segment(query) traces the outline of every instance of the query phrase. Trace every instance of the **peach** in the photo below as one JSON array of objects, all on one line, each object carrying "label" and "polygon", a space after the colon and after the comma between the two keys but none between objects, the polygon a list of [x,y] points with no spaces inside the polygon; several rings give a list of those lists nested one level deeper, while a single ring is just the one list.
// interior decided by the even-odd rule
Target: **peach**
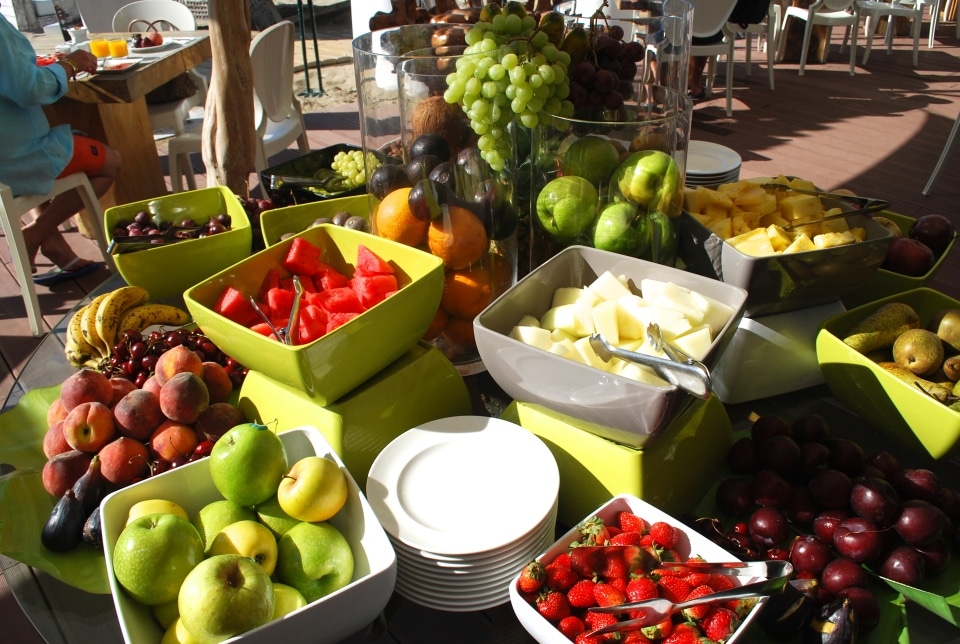
[{"label": "peach", "polygon": [[209,406],[210,396],[205,384],[199,376],[190,372],[181,372],[169,379],[161,388],[159,399],[160,409],[167,418],[181,423],[190,424],[195,422],[200,413]]},{"label": "peach", "polygon": [[106,404],[99,402],[83,402],[72,409],[63,422],[63,432],[67,443],[74,449],[85,452],[97,452],[113,438],[116,432],[115,421],[111,410]]},{"label": "peach", "polygon": [[146,390],[136,388],[122,398],[113,409],[113,413],[119,433],[141,441],[147,440],[165,418],[160,406],[159,398],[151,392]]},{"label": "peach", "polygon": [[67,443],[63,433],[63,421],[61,420],[50,426],[44,436],[43,441],[43,450],[45,455],[48,459],[58,454],[71,450],[71,446]]},{"label": "peach", "polygon": [[87,470],[93,455],[76,450],[69,450],[51,458],[45,463],[41,473],[43,486],[51,495],[59,499]]},{"label": "peach", "polygon": [[106,376],[100,372],[89,368],[84,368],[71,375],[62,383],[60,395],[61,404],[68,413],[75,407],[84,402],[98,402],[106,406],[110,405],[113,395],[113,388]]},{"label": "peach", "polygon": [[131,381],[125,378],[117,376],[113,376],[109,380],[113,389],[113,396],[109,405],[112,408],[127,394],[137,389],[136,385]]},{"label": "peach", "polygon": [[155,375],[151,375],[146,379],[141,388],[144,390],[149,391],[159,398],[161,387],[159,381]]},{"label": "peach", "polygon": [[180,373],[192,373],[200,378],[203,373],[202,360],[194,351],[183,345],[178,345],[160,355],[155,366],[155,374],[161,386],[174,376]]},{"label": "peach", "polygon": [[148,472],[149,455],[146,447],[142,442],[126,436],[122,436],[109,443],[100,450],[99,455],[101,462],[101,473],[110,484],[116,487],[124,487],[130,484],[137,478],[145,476]]},{"label": "peach", "polygon": [[49,427],[55,424],[56,422],[61,421],[66,417],[67,413],[63,406],[59,397],[53,401],[48,408],[46,416],[47,426]]},{"label": "peach", "polygon": [[199,437],[216,442],[218,438],[235,426],[246,422],[245,418],[238,408],[228,403],[218,402],[212,404],[200,414],[194,424],[194,428]]},{"label": "peach", "polygon": [[157,429],[150,438],[149,445],[154,454],[165,461],[171,462],[177,458],[188,458],[198,443],[198,438],[194,429],[189,425],[171,420],[165,420]]},{"label": "peach", "polygon": [[206,385],[209,392],[211,403],[224,402],[228,400],[233,390],[233,384],[228,374],[225,369],[221,364],[211,361],[207,361],[202,363],[203,370],[202,379]]}]

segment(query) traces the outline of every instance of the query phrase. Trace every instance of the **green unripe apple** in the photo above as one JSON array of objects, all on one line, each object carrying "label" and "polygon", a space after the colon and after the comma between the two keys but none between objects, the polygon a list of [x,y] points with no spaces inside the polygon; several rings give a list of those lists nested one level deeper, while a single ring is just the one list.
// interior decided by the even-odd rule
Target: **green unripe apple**
[{"label": "green unripe apple", "polygon": [[645,215],[639,212],[636,205],[628,202],[617,202],[609,205],[602,210],[595,226],[593,236],[593,247],[600,249],[636,257],[641,257],[647,249],[649,244],[647,219]]},{"label": "green unripe apple", "polygon": [[644,211],[658,210],[669,216],[678,216],[682,208],[682,186],[679,167],[670,155],[658,150],[643,150],[634,153],[618,167],[614,174],[614,178],[621,193],[626,200],[636,204]]},{"label": "green unripe apple", "polygon": [[597,211],[599,196],[597,188],[588,180],[582,177],[570,175],[558,177],[547,183],[538,196],[536,206],[537,216],[543,228],[552,235],[565,239],[572,239],[587,232],[593,223]]},{"label": "green unripe apple", "polygon": [[233,501],[242,506],[252,507],[276,494],[280,482],[287,470],[287,460],[281,439],[267,426],[254,423],[244,423],[229,430],[215,443],[209,458],[210,473],[215,486],[225,499]]},{"label": "green unripe apple", "polygon": [[339,530],[329,523],[311,523],[303,522],[287,531],[278,541],[278,559],[276,571],[280,581],[297,589],[311,603],[349,584],[352,578],[354,569],[354,557],[349,543]]}]

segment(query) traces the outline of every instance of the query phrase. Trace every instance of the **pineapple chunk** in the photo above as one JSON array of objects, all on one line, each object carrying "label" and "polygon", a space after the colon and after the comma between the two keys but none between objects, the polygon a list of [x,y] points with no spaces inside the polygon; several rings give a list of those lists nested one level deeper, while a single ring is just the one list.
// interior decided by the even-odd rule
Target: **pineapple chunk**
[{"label": "pineapple chunk", "polygon": [[765,229],[772,245],[775,251],[780,252],[784,251],[793,241],[781,227],[774,225],[770,225]]},{"label": "pineapple chunk", "polygon": [[817,189],[815,185],[811,181],[799,178],[794,178],[787,181],[787,184],[792,188],[811,191],[816,191]]},{"label": "pineapple chunk", "polygon": [[750,232],[752,228],[742,215],[737,215],[731,218],[732,233],[735,236]]},{"label": "pineapple chunk", "polygon": [[702,208],[699,195],[699,191],[695,188],[684,187],[683,191],[684,197],[684,210],[692,214],[699,214]]},{"label": "pineapple chunk", "polygon": [[783,252],[783,254],[802,252],[813,250],[817,248],[806,234],[800,234],[795,236],[793,241]]},{"label": "pineapple chunk", "polygon": [[855,236],[847,230],[842,232],[829,232],[816,235],[813,239],[814,245],[818,248],[827,248],[851,244],[856,242]]},{"label": "pineapple chunk", "polygon": [[816,196],[799,194],[786,197],[781,200],[779,206],[781,216],[788,221],[793,221],[807,219],[811,219],[819,216],[823,209],[820,199]]},{"label": "pineapple chunk", "polygon": [[776,254],[765,229],[759,228],[726,240],[728,243],[742,253],[747,255],[760,257]]},{"label": "pineapple chunk", "polygon": [[688,214],[703,225],[707,227],[710,222],[716,221],[717,220],[706,215],[701,214],[698,212],[689,212]]},{"label": "pineapple chunk", "polygon": [[[821,230],[823,233],[832,232],[842,232],[850,229],[847,220],[841,216],[837,218],[821,222]],[[830,216],[841,213],[843,209],[837,208],[832,208],[823,213],[824,217]]]},{"label": "pineapple chunk", "polygon": [[861,242],[866,240],[867,236],[867,232],[865,228],[859,227],[854,227],[849,230],[857,242]]},{"label": "pineapple chunk", "polygon": [[709,230],[723,240],[727,240],[733,236],[733,228],[731,219],[725,217],[720,219],[714,219],[707,223],[706,225]]},{"label": "pineapple chunk", "polygon": [[701,205],[701,212],[705,212],[711,205],[722,209],[727,212],[732,209],[734,204],[731,198],[727,195],[720,192],[702,186],[698,186],[699,197]]},{"label": "pineapple chunk", "polygon": [[727,208],[714,204],[709,204],[703,208],[702,213],[705,216],[711,219],[723,219],[728,217],[732,208]]},{"label": "pineapple chunk", "polygon": [[734,203],[738,206],[745,209],[751,209],[765,202],[767,197],[773,195],[768,195],[764,189],[756,185],[747,184],[746,188],[740,191],[738,195],[734,198]]},{"label": "pineapple chunk", "polygon": [[764,215],[759,219],[759,225],[765,227],[773,225],[783,228],[790,225],[790,222],[781,217],[779,211],[775,211]]}]

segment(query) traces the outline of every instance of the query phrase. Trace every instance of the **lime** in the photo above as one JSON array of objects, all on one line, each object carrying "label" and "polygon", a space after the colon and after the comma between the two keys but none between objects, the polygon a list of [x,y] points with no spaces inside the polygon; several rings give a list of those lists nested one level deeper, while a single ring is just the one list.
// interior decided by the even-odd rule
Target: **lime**
[{"label": "lime", "polygon": [[564,175],[573,175],[585,178],[598,188],[605,185],[620,162],[620,157],[617,149],[609,140],[593,135],[588,135],[572,143],[563,158],[562,170]]},{"label": "lime", "polygon": [[592,224],[596,214],[599,197],[597,189],[590,181],[578,176],[562,176],[552,180],[546,184],[538,196],[536,206],[537,216],[543,228],[550,233],[561,238],[573,238],[586,232]]}]

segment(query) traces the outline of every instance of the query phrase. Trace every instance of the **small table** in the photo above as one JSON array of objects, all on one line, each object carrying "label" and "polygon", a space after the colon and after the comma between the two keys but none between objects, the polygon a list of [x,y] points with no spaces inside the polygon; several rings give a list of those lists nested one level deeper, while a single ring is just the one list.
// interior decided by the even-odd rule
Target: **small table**
[{"label": "small table", "polygon": [[[122,204],[153,198],[168,193],[154,140],[145,95],[168,81],[200,64],[211,57],[209,34],[205,31],[188,32],[164,32],[169,44],[160,50],[142,54],[131,48],[130,57],[142,58],[140,64],[125,72],[94,75],[71,85],[70,91],[57,102],[44,108],[51,125],[66,123],[118,150],[122,159],[122,170],[114,186],[115,202]],[[60,40],[58,36],[38,36],[31,40],[37,53],[52,52]],[[91,38],[130,38],[130,33],[91,34]]]}]

